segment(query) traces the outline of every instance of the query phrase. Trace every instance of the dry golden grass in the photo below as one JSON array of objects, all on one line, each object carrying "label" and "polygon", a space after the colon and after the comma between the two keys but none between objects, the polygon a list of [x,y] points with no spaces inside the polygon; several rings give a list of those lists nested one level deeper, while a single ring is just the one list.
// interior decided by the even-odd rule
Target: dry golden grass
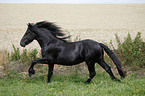
[{"label": "dry golden grass", "polygon": [[5,50],[0,50],[0,77],[3,77],[4,73],[4,65],[7,63],[8,59],[8,52]]},{"label": "dry golden grass", "polygon": [[[0,66],[1,66],[8,61],[8,52],[6,50],[2,50],[2,52],[0,49]],[[0,67],[0,70],[4,68]]]},{"label": "dry golden grass", "polygon": [[[73,35],[72,38],[77,37],[75,36],[80,35],[81,39],[92,39],[101,42],[108,42],[112,39],[114,44],[116,44],[115,42],[115,38],[114,34],[116,33],[121,37],[119,38],[124,38],[127,34],[129,31],[131,34],[131,36],[135,36],[137,32],[141,32],[143,37],[145,37],[145,4],[105,4],[79,5],[67,4],[69,5],[59,4],[0,4],[0,36],[0,49],[2,50],[6,50],[11,51],[12,49],[12,42],[16,47],[20,47],[19,42],[21,38],[26,30],[27,26],[25,25],[29,22],[36,22],[44,20],[47,20],[51,22],[56,22],[56,24],[63,28],[64,32],[70,32],[71,35]],[[28,48],[39,48],[38,43],[34,42],[27,47]]]}]

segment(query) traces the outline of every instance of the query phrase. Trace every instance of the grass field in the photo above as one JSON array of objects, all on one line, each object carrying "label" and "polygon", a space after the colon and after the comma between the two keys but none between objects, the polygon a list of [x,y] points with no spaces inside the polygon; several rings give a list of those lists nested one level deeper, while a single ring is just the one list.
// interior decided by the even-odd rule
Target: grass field
[{"label": "grass field", "polygon": [[97,73],[93,80],[94,81],[90,84],[86,85],[84,83],[88,76],[88,74],[73,74],[69,75],[55,74],[54,75],[52,79],[52,82],[48,84],[46,82],[47,76],[43,74],[40,75],[37,73],[32,80],[28,77],[28,75],[22,75],[14,73],[10,73],[9,72],[8,77],[2,78],[0,80],[0,95],[3,96],[144,96],[145,94],[145,77],[134,78],[133,75],[130,75],[126,78],[121,81],[121,83],[119,82],[112,81],[106,72],[102,71],[97,71]]}]

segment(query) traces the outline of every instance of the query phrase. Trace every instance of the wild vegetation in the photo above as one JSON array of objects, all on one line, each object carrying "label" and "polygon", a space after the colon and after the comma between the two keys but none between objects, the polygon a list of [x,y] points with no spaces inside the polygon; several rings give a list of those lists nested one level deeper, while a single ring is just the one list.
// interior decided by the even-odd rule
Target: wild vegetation
[{"label": "wild vegetation", "polygon": [[145,53],[144,55],[145,51],[145,43],[142,39],[141,37],[141,33],[139,32],[138,32],[135,38],[136,39],[132,39],[129,33],[128,35],[124,40],[122,43],[121,41],[117,34],[115,34],[117,43],[117,49],[115,49],[112,43],[112,41],[110,41],[110,44],[114,51],[118,56],[122,62],[123,66],[137,67],[141,67],[141,68],[145,66]]},{"label": "wild vegetation", "polygon": [[144,67],[145,65],[145,61],[144,57],[145,59],[145,53],[144,55],[145,51],[145,43],[142,39],[141,37],[141,33],[139,32],[138,32],[134,40],[133,41],[131,37],[129,33],[127,37],[126,37],[124,42],[122,44],[118,36],[116,34],[115,37],[116,35],[116,40],[118,44],[118,49],[115,49],[113,46],[112,44],[112,46],[115,52],[119,57],[121,61],[123,61],[122,63],[125,67],[125,65],[134,67],[138,66],[139,67]]},{"label": "wild vegetation", "polygon": [[[112,81],[106,72],[103,71],[99,65],[96,65],[97,74],[93,80],[91,84],[87,85],[83,84],[87,77],[87,72],[88,74],[87,68],[84,63],[76,66],[67,67],[65,66],[55,66],[55,70],[53,79],[51,83],[49,84],[45,83],[43,83],[47,81],[47,65],[36,65],[35,70],[36,68],[36,74],[35,74],[33,79],[31,79],[28,75],[27,71],[29,66],[33,59],[40,57],[40,53],[35,49],[30,50],[24,49],[21,53],[19,48],[16,48],[13,44],[13,50],[10,54],[6,51],[1,51],[0,56],[2,57],[0,63],[1,69],[0,86],[1,96],[7,96],[7,95],[11,96],[15,95],[17,96],[22,95],[26,96],[31,95],[31,96],[40,95],[56,96],[61,95],[65,96],[84,95],[92,95],[90,96],[99,95],[113,95],[117,96],[124,95],[145,95],[145,89],[144,91],[145,85],[145,79],[144,75],[134,76],[139,74],[134,74],[131,72],[143,72],[142,74],[145,72],[140,70],[144,70],[145,64],[145,59],[144,61],[145,56],[144,51],[145,53],[145,43],[142,39],[141,37],[141,33],[138,33],[134,39],[131,38],[130,34],[125,38],[123,42],[122,42],[116,33],[115,37],[116,36],[117,45],[117,49],[115,49],[111,41],[110,40],[110,44],[107,46],[111,46],[114,51],[122,63],[123,67],[127,71],[128,75],[125,79],[121,80],[121,83],[115,82]],[[112,62],[106,55],[105,58],[110,65],[113,66]],[[79,36],[78,38],[77,36],[76,40],[80,40]],[[128,67],[132,69],[128,71]],[[117,72],[116,74],[114,70],[115,75],[117,75]]]}]

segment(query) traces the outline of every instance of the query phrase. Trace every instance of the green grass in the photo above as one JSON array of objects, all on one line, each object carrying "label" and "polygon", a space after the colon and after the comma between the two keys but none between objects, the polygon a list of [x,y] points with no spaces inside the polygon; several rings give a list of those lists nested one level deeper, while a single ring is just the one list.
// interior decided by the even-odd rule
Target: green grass
[{"label": "green grass", "polygon": [[52,80],[51,79],[51,83],[48,84],[46,83],[47,79],[47,74],[41,74],[38,72],[35,74],[33,79],[29,78],[28,75],[29,74],[20,74],[13,72],[6,73],[6,75],[5,77],[0,79],[0,96],[133,96],[133,95],[137,96],[141,96],[145,95],[145,77],[134,78],[132,74],[128,76],[120,82],[116,82],[111,80],[107,73],[104,71],[97,71],[97,73],[93,80],[90,84],[85,85],[84,83],[87,78],[88,78],[88,74],[74,74],[68,75],[58,74],[54,74]]}]

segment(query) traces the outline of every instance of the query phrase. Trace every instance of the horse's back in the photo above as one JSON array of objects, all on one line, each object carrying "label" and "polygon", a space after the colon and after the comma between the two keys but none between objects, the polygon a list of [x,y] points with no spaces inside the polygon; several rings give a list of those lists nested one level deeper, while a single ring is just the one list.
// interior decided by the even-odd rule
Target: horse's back
[{"label": "horse's back", "polygon": [[99,43],[95,41],[88,39],[82,41],[83,45],[83,47],[87,50],[101,50],[102,49]]},{"label": "horse's back", "polygon": [[87,39],[88,40],[84,40],[82,41],[83,45],[82,43],[83,47],[84,52],[83,50],[84,53],[83,53],[86,59],[89,60],[91,59],[92,61],[93,59],[96,60],[101,58],[103,54],[103,50],[99,43],[95,41]]}]

